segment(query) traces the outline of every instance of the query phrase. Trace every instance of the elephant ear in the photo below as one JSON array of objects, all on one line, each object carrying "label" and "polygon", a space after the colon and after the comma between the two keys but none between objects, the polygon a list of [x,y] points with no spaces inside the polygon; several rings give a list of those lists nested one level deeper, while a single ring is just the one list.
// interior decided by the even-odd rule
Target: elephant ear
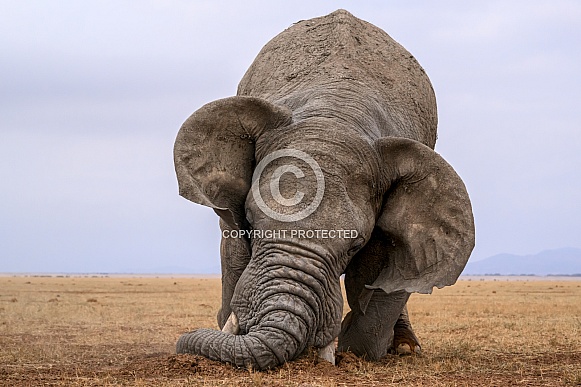
[{"label": "elephant ear", "polygon": [[418,142],[409,139],[388,137],[377,140],[376,145],[384,164],[383,173],[383,181],[386,185],[382,211],[376,224],[389,240],[384,268],[371,286],[367,285],[367,289],[381,289],[388,293],[403,290],[410,292],[431,293],[434,286],[439,288],[454,284],[464,267],[474,246],[475,234],[472,210],[468,194],[461,179],[450,165],[439,155],[430,148]]},{"label": "elephant ear", "polygon": [[261,134],[270,129],[290,124],[292,120],[290,110],[282,106],[275,105],[263,99],[251,97],[236,96],[209,103],[192,114],[184,123],[178,133],[174,147],[174,162],[179,188],[179,194],[190,201],[210,207],[231,227],[236,229],[245,228],[245,218],[244,203],[251,185],[252,174],[255,164],[255,141]]}]

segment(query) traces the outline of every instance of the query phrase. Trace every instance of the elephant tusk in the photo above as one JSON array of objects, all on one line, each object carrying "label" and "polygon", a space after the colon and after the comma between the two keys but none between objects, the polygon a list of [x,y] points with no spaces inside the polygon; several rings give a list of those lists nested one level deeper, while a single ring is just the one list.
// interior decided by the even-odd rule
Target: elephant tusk
[{"label": "elephant tusk", "polygon": [[240,329],[239,324],[238,317],[233,313],[235,312],[231,312],[231,313],[223,328],[222,327],[222,332],[229,333],[234,335],[238,334]]},{"label": "elephant tusk", "polygon": [[336,345],[335,340],[332,340],[328,345],[324,347],[319,349],[318,356],[319,358],[329,362],[334,365],[335,365],[335,349]]}]

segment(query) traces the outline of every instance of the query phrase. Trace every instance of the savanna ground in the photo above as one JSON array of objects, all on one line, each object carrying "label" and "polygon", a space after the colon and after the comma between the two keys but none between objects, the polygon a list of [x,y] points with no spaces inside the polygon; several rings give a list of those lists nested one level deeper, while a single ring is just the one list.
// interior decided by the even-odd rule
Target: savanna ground
[{"label": "savanna ground", "polygon": [[121,385],[152,386],[181,386],[190,385],[213,386],[381,386],[390,385],[419,386],[558,386],[581,385],[581,280],[560,281],[538,280],[461,280],[454,286],[435,291],[433,295],[412,295],[409,306],[412,322],[423,346],[423,355],[402,356],[390,355],[378,363],[370,363],[348,354],[339,354],[337,367],[317,360],[311,351],[297,360],[266,372],[243,370],[195,356],[174,354],[174,344],[181,333],[199,327],[216,327],[215,316],[219,308],[220,280],[216,278],[157,278],[0,276],[0,386],[60,385],[65,386],[108,386]]}]

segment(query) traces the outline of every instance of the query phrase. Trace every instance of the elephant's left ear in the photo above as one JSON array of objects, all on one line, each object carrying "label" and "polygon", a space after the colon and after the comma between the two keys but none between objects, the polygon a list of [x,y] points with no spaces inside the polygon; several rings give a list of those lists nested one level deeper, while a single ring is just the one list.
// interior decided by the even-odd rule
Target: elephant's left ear
[{"label": "elephant's left ear", "polygon": [[475,240],[474,222],[469,196],[461,179],[451,166],[439,155],[427,146],[409,139],[387,137],[377,141],[376,146],[383,163],[382,180],[386,187],[382,211],[376,224],[391,242],[384,268],[374,283],[367,288],[374,289],[382,289],[388,293],[400,290],[411,292],[430,293],[434,286],[441,287],[454,284],[462,271],[474,246]]}]

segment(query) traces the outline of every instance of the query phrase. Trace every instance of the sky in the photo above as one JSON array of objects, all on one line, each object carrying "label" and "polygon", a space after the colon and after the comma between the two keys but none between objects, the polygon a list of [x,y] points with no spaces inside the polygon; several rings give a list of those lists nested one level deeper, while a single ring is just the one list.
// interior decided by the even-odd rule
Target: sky
[{"label": "sky", "polygon": [[0,272],[169,272],[182,269],[194,273],[219,273],[219,218],[209,209],[189,202],[178,195],[172,155],[173,141],[184,119],[207,102],[236,94],[237,84],[263,45],[297,21],[322,16],[341,7],[383,29],[417,58],[431,79],[437,96],[439,120],[437,151],[455,168],[466,184],[473,206],[476,228],[476,246],[470,260],[479,260],[499,253],[526,254],[562,247],[581,247],[581,171],[581,2],[575,1],[292,1],[89,1],[58,1],[0,0]]}]

